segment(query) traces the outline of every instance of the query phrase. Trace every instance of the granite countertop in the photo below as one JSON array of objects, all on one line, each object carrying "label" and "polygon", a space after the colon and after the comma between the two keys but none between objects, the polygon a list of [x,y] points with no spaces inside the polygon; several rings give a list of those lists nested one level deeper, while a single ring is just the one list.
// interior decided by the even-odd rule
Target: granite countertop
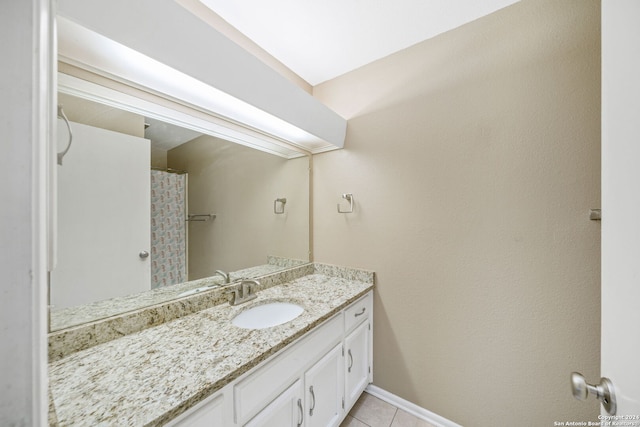
[{"label": "granite countertop", "polygon": [[[49,365],[50,385],[52,397],[59,425],[90,426],[107,425],[130,426],[154,426],[164,424],[241,375],[324,321],[370,290],[373,283],[334,277],[322,274],[311,274],[295,280],[260,291],[257,298],[245,304],[233,307],[228,304],[222,304],[170,322],[107,342],[70,355]],[[234,327],[230,321],[240,311],[274,300],[298,303],[306,310],[299,317],[285,324],[261,330],[247,330]]]},{"label": "granite countertop", "polygon": [[[195,289],[204,286],[223,285],[223,278],[219,276],[211,276],[169,286],[158,288],[135,294],[112,298],[78,306],[51,310],[51,330],[55,331],[113,316],[140,308],[173,300],[182,292]],[[254,278],[277,272],[290,266],[279,264],[266,264],[247,268],[229,273],[233,282],[243,278]]]}]

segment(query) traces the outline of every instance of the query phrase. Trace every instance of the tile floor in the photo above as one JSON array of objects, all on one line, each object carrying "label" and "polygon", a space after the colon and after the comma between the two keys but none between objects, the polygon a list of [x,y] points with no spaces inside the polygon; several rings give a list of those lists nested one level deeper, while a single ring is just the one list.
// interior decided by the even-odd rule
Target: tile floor
[{"label": "tile floor", "polygon": [[356,403],[340,427],[436,427],[431,424],[412,415],[384,401],[365,392]]}]

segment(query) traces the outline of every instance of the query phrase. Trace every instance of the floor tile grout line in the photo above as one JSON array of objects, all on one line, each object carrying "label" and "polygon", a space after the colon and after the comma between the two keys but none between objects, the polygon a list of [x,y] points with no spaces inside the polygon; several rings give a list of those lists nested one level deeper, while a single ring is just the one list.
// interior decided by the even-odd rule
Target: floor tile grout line
[{"label": "floor tile grout line", "polygon": [[393,416],[391,420],[391,424],[390,422],[389,427],[393,427],[392,426],[396,417],[398,413],[398,408],[396,407],[394,407],[395,411]]},{"label": "floor tile grout line", "polygon": [[[393,408],[394,412],[389,424],[386,426],[382,426],[385,427],[391,427],[393,424],[398,413],[399,408],[394,405],[387,402],[383,401],[375,396],[370,396],[377,400],[381,400],[385,405],[390,407]],[[358,418],[356,414],[351,412],[355,410],[355,405],[349,412],[347,415],[350,416],[367,427],[371,427],[371,425],[367,423],[359,418]]]},{"label": "floor tile grout line", "polygon": [[[390,427],[393,425],[393,421],[394,421],[396,417],[398,412],[398,408],[392,405],[389,406],[392,406],[394,409],[394,414],[388,426],[386,427]],[[371,426],[362,420],[357,417],[356,415],[351,415],[350,413],[346,415],[348,415],[357,420],[364,425],[368,427],[372,427]]]},{"label": "floor tile grout line", "polygon": [[367,427],[371,427],[371,426],[358,418],[354,416],[353,418],[355,419]]},{"label": "floor tile grout line", "polygon": [[354,415],[350,415],[350,416],[358,421],[367,427],[371,427],[371,426]]}]

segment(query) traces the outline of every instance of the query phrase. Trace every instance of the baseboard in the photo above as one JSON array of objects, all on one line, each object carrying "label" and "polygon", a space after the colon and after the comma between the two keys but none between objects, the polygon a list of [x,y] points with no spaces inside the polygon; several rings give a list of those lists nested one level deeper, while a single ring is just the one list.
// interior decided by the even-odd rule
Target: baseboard
[{"label": "baseboard", "polygon": [[381,388],[371,384],[369,384],[365,390],[366,392],[407,412],[413,415],[438,427],[463,427],[458,424],[408,401]]}]

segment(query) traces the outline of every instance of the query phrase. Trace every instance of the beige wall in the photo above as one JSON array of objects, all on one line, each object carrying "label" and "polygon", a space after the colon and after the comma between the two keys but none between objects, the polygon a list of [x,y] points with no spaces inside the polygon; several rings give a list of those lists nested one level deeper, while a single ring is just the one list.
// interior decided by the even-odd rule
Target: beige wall
[{"label": "beige wall", "polygon": [[144,137],[144,117],[140,115],[70,95],[58,93],[58,104],[62,105],[67,118],[71,121],[117,132],[139,137]]},{"label": "beige wall", "polygon": [[[595,381],[599,377],[600,315],[599,263],[600,223],[588,220],[589,209],[600,207],[600,28],[598,0],[525,0],[513,6],[316,87],[313,94],[349,120],[345,149],[314,156],[314,248],[316,261],[372,269],[378,273],[375,303],[374,384],[465,426],[552,426],[554,421],[595,420],[599,410],[595,401],[579,402],[571,397],[568,374],[576,369]],[[336,205],[344,191],[355,194],[356,213],[337,214]]]},{"label": "beige wall", "polygon": [[168,154],[167,150],[162,149],[151,146],[150,152],[151,156],[151,168],[167,169],[167,158]]},{"label": "beige wall", "polygon": [[[267,263],[266,255],[271,255],[295,259],[309,260],[309,161],[306,157],[289,160],[206,135],[168,151],[168,167],[189,172],[188,209],[190,214],[200,214],[213,213],[217,215],[216,220],[205,222],[191,222],[189,228],[189,280],[213,275],[216,269],[231,271]],[[276,216],[273,212],[273,200],[286,197],[285,214]]]}]

